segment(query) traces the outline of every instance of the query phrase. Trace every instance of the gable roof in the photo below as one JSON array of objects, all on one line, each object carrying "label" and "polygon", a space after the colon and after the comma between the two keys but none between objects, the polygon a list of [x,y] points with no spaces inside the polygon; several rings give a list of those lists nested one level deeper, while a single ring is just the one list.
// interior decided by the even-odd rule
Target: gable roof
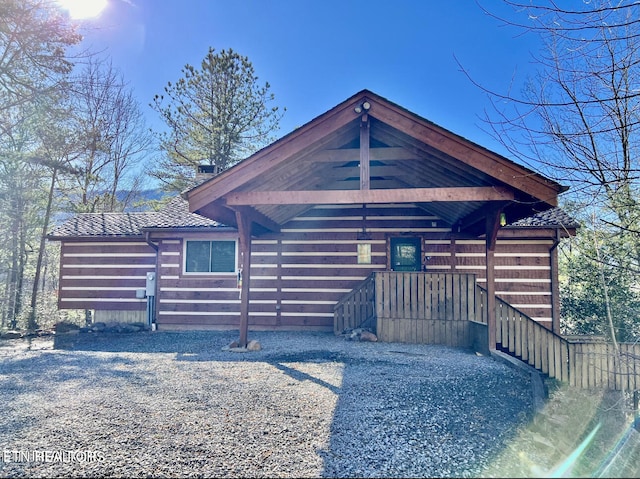
[{"label": "gable roof", "polygon": [[224,172],[184,193],[190,210],[231,225],[236,225],[235,211],[241,210],[250,216],[252,222],[265,230],[276,230],[289,220],[317,204],[342,203],[353,204],[375,202],[411,202],[466,232],[474,232],[487,214],[487,207],[500,200],[510,218],[517,220],[557,206],[557,196],[567,188],[508,159],[459,136],[367,90],[363,90],[345,101]]}]

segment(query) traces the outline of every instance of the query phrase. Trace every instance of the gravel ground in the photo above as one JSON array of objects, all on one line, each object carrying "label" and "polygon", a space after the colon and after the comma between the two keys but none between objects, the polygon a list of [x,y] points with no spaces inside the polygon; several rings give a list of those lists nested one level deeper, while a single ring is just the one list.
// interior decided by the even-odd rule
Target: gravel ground
[{"label": "gravel ground", "polygon": [[353,342],[327,333],[277,332],[250,332],[250,338],[261,342],[262,351],[241,353],[221,350],[238,336],[236,332],[146,332],[130,334],[87,334],[0,341],[0,392],[3,413],[0,420],[0,477],[478,477],[506,447],[516,429],[531,418],[533,405],[529,375],[492,358],[443,346]]}]

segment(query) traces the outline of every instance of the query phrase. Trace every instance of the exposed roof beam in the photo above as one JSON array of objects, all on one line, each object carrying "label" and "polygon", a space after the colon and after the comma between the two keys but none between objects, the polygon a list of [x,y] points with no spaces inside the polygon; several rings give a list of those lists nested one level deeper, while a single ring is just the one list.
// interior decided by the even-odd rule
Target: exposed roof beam
[{"label": "exposed roof beam", "polygon": [[259,178],[267,173],[281,162],[284,158],[288,158],[308,148],[320,149],[331,143],[332,133],[345,127],[357,117],[350,104],[345,102],[338,107],[322,115],[312,122],[307,124],[261,150],[217,176],[186,192],[186,197],[189,202],[190,211],[196,211],[228,193],[254,179]]},{"label": "exposed roof beam", "polygon": [[[397,166],[386,166],[370,165],[370,173],[371,177],[394,177],[403,176],[415,179],[416,173],[410,171],[402,170]],[[321,171],[322,178],[329,179],[341,179],[353,177],[358,177],[360,171],[358,167],[336,167]]]},{"label": "exposed roof beam", "polygon": [[465,164],[494,177],[504,183],[527,193],[553,206],[557,206],[557,196],[562,190],[560,185],[533,172],[491,151],[470,142],[430,122],[419,118],[395,105],[381,102],[373,97],[371,101],[372,106],[368,113],[370,116],[456,159]]},{"label": "exposed roof beam", "polygon": [[[360,155],[360,148],[351,148],[349,149],[331,149],[323,150],[305,157],[303,161],[316,162],[340,162],[359,161]],[[377,160],[381,161],[390,160],[410,160],[419,159],[415,154],[401,147],[379,147],[377,148],[370,148],[369,152],[370,160]]]},{"label": "exposed roof beam", "polygon": [[488,201],[507,201],[515,199],[513,193],[506,188],[498,187],[453,187],[451,188],[413,188],[381,190],[361,190],[301,191],[254,191],[230,193],[226,196],[226,204],[230,206],[249,205],[280,205],[303,204],[341,204],[411,202]]},{"label": "exposed roof beam", "polygon": [[236,211],[236,218],[238,212],[245,216],[248,221],[255,223],[271,231],[276,232],[280,232],[280,226],[279,224],[260,212],[252,208],[247,208],[240,206],[233,209]]}]

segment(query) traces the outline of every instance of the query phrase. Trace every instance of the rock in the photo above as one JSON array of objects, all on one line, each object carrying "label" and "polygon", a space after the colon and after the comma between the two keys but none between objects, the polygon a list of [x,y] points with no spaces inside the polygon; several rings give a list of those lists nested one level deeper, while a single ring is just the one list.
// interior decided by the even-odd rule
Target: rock
[{"label": "rock", "polygon": [[3,339],[17,339],[22,337],[22,333],[18,331],[8,331],[1,334],[0,333],[0,338]]},{"label": "rock", "polygon": [[378,340],[377,336],[373,333],[369,331],[365,330],[363,330],[360,335],[360,341],[375,342]]},{"label": "rock", "polygon": [[353,329],[344,330],[343,334],[346,340],[357,341],[376,342],[378,339],[374,333],[368,329],[362,328],[357,328]]},{"label": "rock", "polygon": [[56,333],[60,333],[79,332],[80,326],[77,325],[69,322],[64,321],[55,324],[54,329]]},{"label": "rock", "polygon": [[253,340],[249,341],[246,347],[247,350],[252,351],[259,351],[261,350],[261,346],[259,342],[256,340]]},{"label": "rock", "polygon": [[133,324],[129,324],[125,323],[120,326],[120,331],[124,333],[132,333],[139,332],[141,329],[137,326]]},{"label": "rock", "polygon": [[238,348],[239,344],[237,341],[234,341],[220,349],[223,351],[229,351],[233,349]]},{"label": "rock", "polygon": [[362,330],[361,328],[357,328],[349,331],[348,334],[347,339],[350,340],[355,341],[359,341]]}]

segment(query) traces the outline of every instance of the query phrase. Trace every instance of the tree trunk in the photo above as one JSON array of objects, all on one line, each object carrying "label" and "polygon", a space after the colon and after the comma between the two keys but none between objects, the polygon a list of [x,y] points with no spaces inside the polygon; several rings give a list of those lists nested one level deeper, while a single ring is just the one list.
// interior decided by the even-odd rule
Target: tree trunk
[{"label": "tree trunk", "polygon": [[52,174],[45,214],[37,259],[32,291],[30,305],[30,310],[28,324],[28,329],[38,329],[37,316],[37,306],[38,288],[40,280],[43,258],[46,245],[46,236],[49,225],[50,218],[53,201],[53,195],[57,178],[57,168],[54,168]]}]

